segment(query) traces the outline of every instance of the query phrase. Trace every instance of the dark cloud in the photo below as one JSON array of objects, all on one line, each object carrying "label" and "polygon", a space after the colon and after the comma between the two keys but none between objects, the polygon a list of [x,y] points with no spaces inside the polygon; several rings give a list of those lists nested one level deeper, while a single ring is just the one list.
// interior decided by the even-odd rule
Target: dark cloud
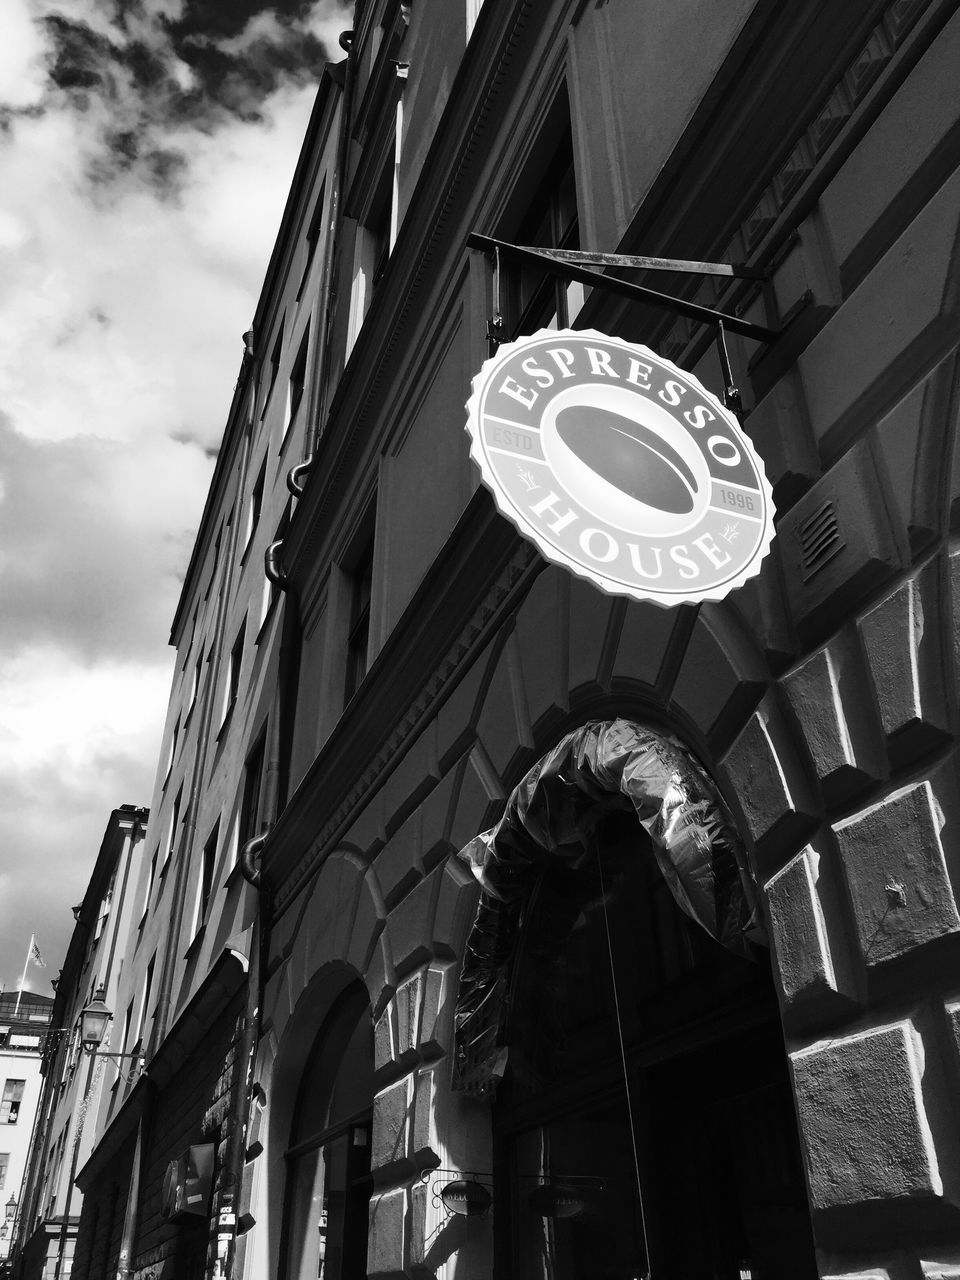
[{"label": "dark cloud", "polygon": [[57,88],[68,91],[89,90],[102,87],[113,58],[114,48],[108,40],[84,23],[72,21],[60,15],[50,15],[43,20],[51,42],[52,52],[49,73],[51,81]]},{"label": "dark cloud", "polygon": [[291,2],[269,5],[253,0],[192,0],[177,21],[150,12],[140,3],[100,1],[111,22],[111,36],[59,13],[43,19],[50,47],[49,76],[52,89],[80,114],[99,109],[104,116],[98,152],[88,162],[88,178],[95,186],[136,175],[160,195],[175,196],[186,173],[186,158],[163,139],[170,128],[211,132],[226,120],[260,121],[265,101],[281,87],[315,83],[329,54],[320,40],[304,26],[311,5]]}]

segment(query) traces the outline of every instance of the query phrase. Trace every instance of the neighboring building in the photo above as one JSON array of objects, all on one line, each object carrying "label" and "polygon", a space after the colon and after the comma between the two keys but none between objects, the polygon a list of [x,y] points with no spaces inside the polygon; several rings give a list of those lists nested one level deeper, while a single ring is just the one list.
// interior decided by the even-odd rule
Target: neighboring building
[{"label": "neighboring building", "polygon": [[[264,576],[265,553],[284,536],[292,499],[286,476],[310,451],[320,389],[317,372],[325,331],[342,74],[330,67],[323,74],[300,163],[246,349],[198,538],[171,633],[178,656],[151,811],[151,833],[131,887],[136,904],[116,992],[114,1049],[144,1055],[146,1072],[103,1095],[92,1119],[97,1145],[78,1173],[85,1200],[73,1274],[79,1280],[115,1273],[202,1277],[214,1266],[227,1266],[232,1229],[218,1238],[213,1222],[235,1214],[245,1088],[257,1008],[249,1003],[247,973],[258,968],[257,893],[241,874],[240,851],[261,828],[275,821],[282,782],[278,772],[278,671],[284,638],[279,585]],[[198,1148],[217,1153],[212,1217],[192,1218],[170,1207],[162,1193],[170,1163]]]},{"label": "neighboring building", "polygon": [[[125,1047],[145,1053],[146,1074],[99,1107],[73,1276],[486,1280],[613,1278],[917,1280],[960,1275],[960,926],[957,828],[957,472],[960,12],[939,0],[820,4],[524,0],[364,0],[343,40],[346,62],[326,70],[268,273],[173,630],[178,659],[136,927],[117,995]],[[539,557],[479,486],[463,427],[471,383],[496,341],[571,326],[642,343],[723,394],[715,328],[664,309],[468,250],[471,232],[515,244],[747,264],[766,279],[649,273],[644,284],[774,329],[770,342],[728,337],[748,433],[764,460],[779,510],[776,541],[758,576],[723,601],[671,609],[607,594]],[[726,949],[685,916],[677,841],[690,830],[725,897]],[[744,922],[754,889],[771,949]],[[279,593],[271,601],[258,570],[267,542]],[[494,854],[486,882],[483,898],[469,861]],[[629,800],[646,786],[643,828]]]},{"label": "neighboring building", "polygon": [[0,992],[0,1136],[0,1200],[4,1208],[0,1216],[0,1274],[6,1274],[23,1204],[23,1188],[31,1139],[41,1097],[41,1066],[51,1020],[53,998],[29,991]]},{"label": "neighboring building", "polygon": [[[69,1275],[83,1198],[72,1182],[94,1145],[93,1119],[104,1096],[110,1098],[137,1063],[95,1058],[81,1050],[79,1014],[97,995],[115,1008],[119,974],[124,961],[133,912],[133,885],[140,871],[146,839],[148,811],[130,804],[112,810],[83,900],[74,910],[76,923],[57,983],[52,1010],[52,1028],[43,1062],[44,1088],[24,1187],[17,1241],[17,1275],[25,1280],[59,1280]],[[109,1037],[102,1049],[110,1050]]]}]

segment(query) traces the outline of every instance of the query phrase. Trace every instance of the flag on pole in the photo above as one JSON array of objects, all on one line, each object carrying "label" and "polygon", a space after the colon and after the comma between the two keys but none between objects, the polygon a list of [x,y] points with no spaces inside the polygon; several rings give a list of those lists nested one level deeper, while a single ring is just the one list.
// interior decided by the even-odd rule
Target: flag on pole
[{"label": "flag on pole", "polygon": [[46,963],[42,956],[34,936],[32,937],[29,957],[31,961],[39,967],[46,967]]}]

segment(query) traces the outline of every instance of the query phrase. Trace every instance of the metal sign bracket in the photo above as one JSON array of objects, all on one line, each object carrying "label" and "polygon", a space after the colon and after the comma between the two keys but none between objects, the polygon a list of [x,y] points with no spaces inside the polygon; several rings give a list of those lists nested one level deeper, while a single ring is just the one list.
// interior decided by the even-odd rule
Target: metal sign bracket
[{"label": "metal sign bracket", "polygon": [[636,255],[599,253],[516,245],[472,232],[467,238],[467,247],[494,256],[494,314],[489,323],[487,334],[492,356],[502,338],[502,314],[500,302],[500,259],[502,255],[519,262],[542,267],[549,272],[674,312],[697,322],[718,326],[718,342],[727,393],[735,393],[723,336],[724,330],[760,342],[771,343],[779,337],[778,331],[761,325],[594,270],[590,266],[669,271],[763,281],[765,272],[737,263],[720,263],[671,259]]}]

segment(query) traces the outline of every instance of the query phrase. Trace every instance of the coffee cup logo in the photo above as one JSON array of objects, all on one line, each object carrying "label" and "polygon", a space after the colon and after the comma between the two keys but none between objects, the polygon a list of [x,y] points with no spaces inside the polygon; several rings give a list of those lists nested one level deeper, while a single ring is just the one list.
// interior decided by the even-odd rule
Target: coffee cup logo
[{"label": "coffee cup logo", "polygon": [[652,600],[661,605],[720,598],[757,572],[773,537],[773,503],[762,465],[734,416],[692,376],[644,347],[592,331],[543,331],[502,347],[475,379],[467,409],[472,454],[501,511],[549,558],[612,593]]}]

